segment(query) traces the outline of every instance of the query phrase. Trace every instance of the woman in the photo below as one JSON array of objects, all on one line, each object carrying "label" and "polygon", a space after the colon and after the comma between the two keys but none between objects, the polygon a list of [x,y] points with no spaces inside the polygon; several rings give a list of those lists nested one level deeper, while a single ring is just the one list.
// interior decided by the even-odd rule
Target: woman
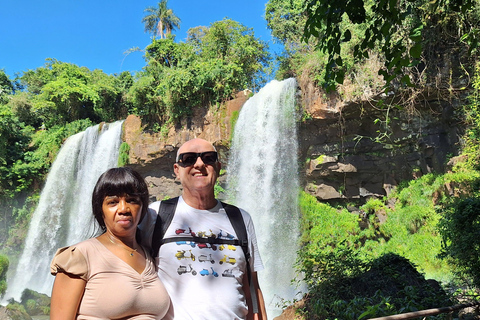
[{"label": "woman", "polygon": [[99,236],[58,250],[51,264],[51,273],[56,276],[53,288],[51,302],[51,320],[82,319],[162,319],[170,305],[170,299],[163,285],[157,275],[155,265],[148,253],[140,246],[136,239],[137,226],[147,212],[149,198],[147,186],[143,178],[135,171],[126,167],[110,169],[100,176],[93,192],[92,199],[93,214],[104,232]]}]

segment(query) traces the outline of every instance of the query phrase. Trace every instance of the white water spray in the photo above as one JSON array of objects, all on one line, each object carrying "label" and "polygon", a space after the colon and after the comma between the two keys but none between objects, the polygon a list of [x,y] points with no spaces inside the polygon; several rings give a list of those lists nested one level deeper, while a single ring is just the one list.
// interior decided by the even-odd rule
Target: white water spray
[{"label": "white water spray", "polygon": [[50,274],[50,263],[57,248],[77,243],[93,235],[94,220],[91,208],[91,195],[98,177],[109,168],[117,166],[119,149],[121,142],[122,120],[111,124],[97,125],[89,128],[85,131],[69,137],[60,150],[50,170],[37,207],[32,216],[24,248],[15,272],[5,295],[5,301],[10,298],[19,301],[23,290],[27,288],[50,295],[54,279]]},{"label": "white water spray", "polygon": [[265,268],[257,274],[267,307],[268,318],[272,319],[281,313],[281,305],[284,300],[293,301],[298,290],[290,281],[295,277],[294,266],[296,255],[299,231],[298,193],[299,189],[297,156],[298,158],[297,119],[295,106],[296,82],[293,78],[281,82],[273,80],[245,103],[241,110],[235,127],[228,165],[227,191],[231,202],[249,212],[254,222],[259,248]]}]

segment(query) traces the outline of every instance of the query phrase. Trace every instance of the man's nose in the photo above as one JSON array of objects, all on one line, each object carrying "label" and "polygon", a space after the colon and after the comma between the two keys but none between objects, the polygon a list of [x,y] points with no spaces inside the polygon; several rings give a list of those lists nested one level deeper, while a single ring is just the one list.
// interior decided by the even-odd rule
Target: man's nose
[{"label": "man's nose", "polygon": [[198,167],[205,166],[205,163],[203,161],[200,156],[198,156],[195,163],[195,167]]}]

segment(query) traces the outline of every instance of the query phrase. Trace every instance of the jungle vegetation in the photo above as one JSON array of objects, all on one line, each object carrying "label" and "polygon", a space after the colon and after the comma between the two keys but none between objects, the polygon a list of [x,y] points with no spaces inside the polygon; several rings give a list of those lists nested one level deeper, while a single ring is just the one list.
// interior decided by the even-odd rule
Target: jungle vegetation
[{"label": "jungle vegetation", "polygon": [[[478,38],[480,27],[480,5],[479,1],[353,0],[349,1],[313,0],[270,0],[266,7],[266,18],[273,35],[286,49],[278,58],[279,67],[276,75],[280,79],[287,77],[306,78],[328,91],[333,91],[345,100],[371,99],[393,91],[397,96],[406,95],[405,103],[385,106],[385,113],[392,107],[414,114],[415,100],[430,90],[440,92],[448,99],[461,97],[454,87],[467,96],[459,111],[459,121],[466,126],[462,149],[450,171],[446,173],[430,173],[411,181],[406,181],[385,199],[372,199],[359,206],[359,214],[355,215],[346,208],[350,205],[334,206],[318,202],[315,198],[302,192],[300,198],[302,217],[302,236],[297,267],[305,276],[309,292],[303,305],[297,310],[308,319],[358,319],[376,317],[448,305],[467,300],[478,301],[479,278],[478,239],[479,226],[478,195],[479,178],[478,127],[479,83]],[[441,282],[443,292],[431,287],[412,286],[417,280],[417,274],[410,279],[402,275],[412,266],[425,276]],[[451,68],[449,76],[440,79],[441,64],[453,59],[457,65]],[[383,143],[389,138],[380,132],[377,142]],[[390,274],[390,278],[383,279],[381,275]],[[392,285],[392,277],[399,280]],[[369,292],[374,286],[378,291]],[[395,265],[403,266],[395,271]]]},{"label": "jungle vegetation", "polygon": [[[135,73],[107,74],[50,58],[36,69],[22,71],[12,79],[0,69],[0,239],[3,255],[19,250],[22,246],[29,219],[38,200],[40,187],[62,143],[68,137],[100,121],[112,122],[133,114],[139,115],[151,130],[162,132],[191,114],[195,108],[214,108],[233,97],[237,91],[249,88],[255,91],[264,85],[266,72],[275,64],[277,80],[292,77],[308,79],[320,88],[333,91],[346,100],[364,98],[366,91],[379,94],[389,90],[401,94],[419,92],[432,86],[448,95],[456,94],[448,81],[435,82],[438,65],[447,49],[457,52],[458,67],[451,76],[466,80],[462,90],[468,98],[464,100],[459,117],[466,128],[460,159],[449,173],[432,173],[402,184],[389,198],[371,200],[361,206],[362,217],[353,215],[343,206],[333,206],[319,202],[312,196],[301,192],[302,229],[301,246],[297,268],[306,278],[309,291],[304,306],[297,311],[310,319],[355,319],[392,314],[425,308],[437,302],[455,303],[459,297],[477,300],[480,286],[479,234],[480,230],[478,191],[480,172],[480,67],[477,49],[479,32],[480,6],[478,1],[444,0],[270,0],[266,5],[265,17],[275,39],[285,48],[272,62],[267,44],[256,38],[252,29],[232,20],[226,19],[190,29],[186,42],[177,42],[173,33],[182,21],[168,8],[166,0],[161,0],[156,7],[148,7],[143,21],[146,32],[152,32],[152,42],[144,49],[145,67]],[[346,284],[352,284],[363,274],[394,263],[417,270],[441,282],[443,289],[427,295],[419,292],[395,270],[387,270],[400,279],[397,296],[380,291],[361,296],[353,294]],[[5,277],[9,262],[0,254],[0,296],[5,290]],[[389,216],[386,223],[379,223],[379,215]],[[404,104],[390,107],[405,108]]]}]

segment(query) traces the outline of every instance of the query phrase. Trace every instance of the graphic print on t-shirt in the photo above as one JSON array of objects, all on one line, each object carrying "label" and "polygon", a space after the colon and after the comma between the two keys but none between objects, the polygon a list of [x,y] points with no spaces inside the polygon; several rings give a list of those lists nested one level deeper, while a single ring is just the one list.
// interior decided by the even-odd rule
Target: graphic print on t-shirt
[{"label": "graphic print on t-shirt", "polygon": [[[175,242],[178,247],[175,254],[175,258],[179,261],[177,272],[180,275],[187,275],[195,276],[199,275],[203,277],[220,277],[218,270],[221,270],[221,277],[235,277],[235,265],[237,264],[238,254],[233,255],[230,253],[236,253],[238,247],[228,244],[221,244],[199,243],[192,241],[181,240]],[[188,236],[204,238],[232,240],[236,237],[221,229],[214,233],[212,229],[193,232],[190,226],[175,229],[176,236]],[[199,262],[194,264],[195,260]]]}]

